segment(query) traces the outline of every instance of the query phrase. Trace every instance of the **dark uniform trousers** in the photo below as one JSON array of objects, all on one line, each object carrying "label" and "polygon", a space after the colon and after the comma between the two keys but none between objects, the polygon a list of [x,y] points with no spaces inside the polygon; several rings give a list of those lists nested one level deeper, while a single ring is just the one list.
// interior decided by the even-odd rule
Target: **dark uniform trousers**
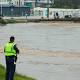
[{"label": "dark uniform trousers", "polygon": [[16,67],[16,64],[14,64],[15,60],[15,56],[8,56],[4,57],[6,58],[6,80],[13,80],[14,75]]}]

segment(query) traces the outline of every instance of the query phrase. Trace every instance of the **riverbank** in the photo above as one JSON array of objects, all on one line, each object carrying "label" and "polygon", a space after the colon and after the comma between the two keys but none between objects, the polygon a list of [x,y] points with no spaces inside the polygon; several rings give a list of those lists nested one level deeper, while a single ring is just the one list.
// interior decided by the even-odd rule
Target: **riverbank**
[{"label": "riverbank", "polygon": [[[24,50],[26,53],[23,54],[23,53],[18,56],[17,68],[17,72],[23,75],[27,75],[35,78],[38,80],[65,80],[63,79],[67,80],[80,80],[80,75],[79,77],[80,69],[80,54],[76,52],[60,52],[62,51],[55,52],[40,50],[26,49],[26,51]],[[4,61],[3,54],[0,54],[1,58],[2,56],[1,61],[1,63],[4,64]],[[66,76],[66,79],[65,78]]]},{"label": "riverbank", "polygon": [[45,22],[53,22],[51,23],[58,22],[78,22],[79,23],[80,22],[80,18],[66,18],[58,19],[54,19],[40,18],[33,18],[19,17],[7,17],[5,18],[4,18],[0,20],[0,23],[4,24],[15,23],[23,23],[34,22],[38,23]]},{"label": "riverbank", "polygon": [[[19,74],[15,74],[14,79],[15,80],[36,80],[29,77],[23,76]],[[0,80],[5,80],[5,69],[1,64],[0,67]]]},{"label": "riverbank", "polygon": [[80,19],[17,19],[11,18],[13,19],[6,19],[4,20],[8,23],[21,23],[34,22],[38,23],[45,22],[54,22],[52,23],[57,22],[80,22]]}]

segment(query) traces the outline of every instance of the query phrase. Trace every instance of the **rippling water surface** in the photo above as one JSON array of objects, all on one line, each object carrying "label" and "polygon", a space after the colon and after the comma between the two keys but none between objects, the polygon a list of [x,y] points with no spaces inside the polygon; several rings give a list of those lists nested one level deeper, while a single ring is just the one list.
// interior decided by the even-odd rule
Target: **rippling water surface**
[{"label": "rippling water surface", "polygon": [[[59,51],[80,52],[80,26],[78,25],[73,25],[72,27],[68,25],[59,25],[47,23],[29,23],[25,24],[21,23],[23,24],[9,24],[5,26],[0,26],[0,47],[4,45],[9,39],[10,36],[13,35],[16,37],[16,43],[17,43],[19,47],[26,48],[35,49],[44,50]],[[17,72],[21,74],[33,77],[37,79],[38,80],[80,80],[80,58],[79,54],[76,53],[76,55],[71,53],[66,56],[65,57],[65,52],[64,55],[58,55],[57,53],[57,56],[40,55],[37,52],[37,56],[33,51],[32,55],[27,52],[27,54],[20,54],[18,58],[17,68]],[[0,63],[5,64],[5,61],[4,56],[0,56]],[[0,54],[0,55],[4,55],[2,54]],[[76,56],[73,56],[74,55]]]},{"label": "rippling water surface", "polygon": [[9,37],[12,35],[14,35],[16,37],[16,41],[18,44],[19,45],[23,47],[31,48],[36,49],[46,50],[59,51],[80,51],[80,30],[79,26],[71,28],[66,28],[62,26],[56,27],[56,25],[49,25],[45,23],[29,23],[25,24],[21,23],[23,24],[9,24],[5,26],[0,27],[0,43],[1,45],[8,41]]}]

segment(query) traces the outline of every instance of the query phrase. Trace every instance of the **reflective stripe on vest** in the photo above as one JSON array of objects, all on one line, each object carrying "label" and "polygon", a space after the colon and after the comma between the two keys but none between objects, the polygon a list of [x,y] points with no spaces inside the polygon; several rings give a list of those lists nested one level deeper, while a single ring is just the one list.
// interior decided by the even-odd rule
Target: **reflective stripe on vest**
[{"label": "reflective stripe on vest", "polygon": [[5,56],[12,56],[12,55],[16,56],[16,51],[14,49],[14,43],[7,43],[4,48],[5,52]]}]

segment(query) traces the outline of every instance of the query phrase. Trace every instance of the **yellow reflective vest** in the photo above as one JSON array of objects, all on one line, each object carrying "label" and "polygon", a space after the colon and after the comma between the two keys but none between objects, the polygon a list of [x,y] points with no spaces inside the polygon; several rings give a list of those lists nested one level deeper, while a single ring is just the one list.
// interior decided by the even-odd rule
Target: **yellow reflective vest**
[{"label": "yellow reflective vest", "polygon": [[7,43],[4,48],[5,57],[6,56],[16,56],[16,50],[14,50],[14,45],[16,44],[12,43]]}]

